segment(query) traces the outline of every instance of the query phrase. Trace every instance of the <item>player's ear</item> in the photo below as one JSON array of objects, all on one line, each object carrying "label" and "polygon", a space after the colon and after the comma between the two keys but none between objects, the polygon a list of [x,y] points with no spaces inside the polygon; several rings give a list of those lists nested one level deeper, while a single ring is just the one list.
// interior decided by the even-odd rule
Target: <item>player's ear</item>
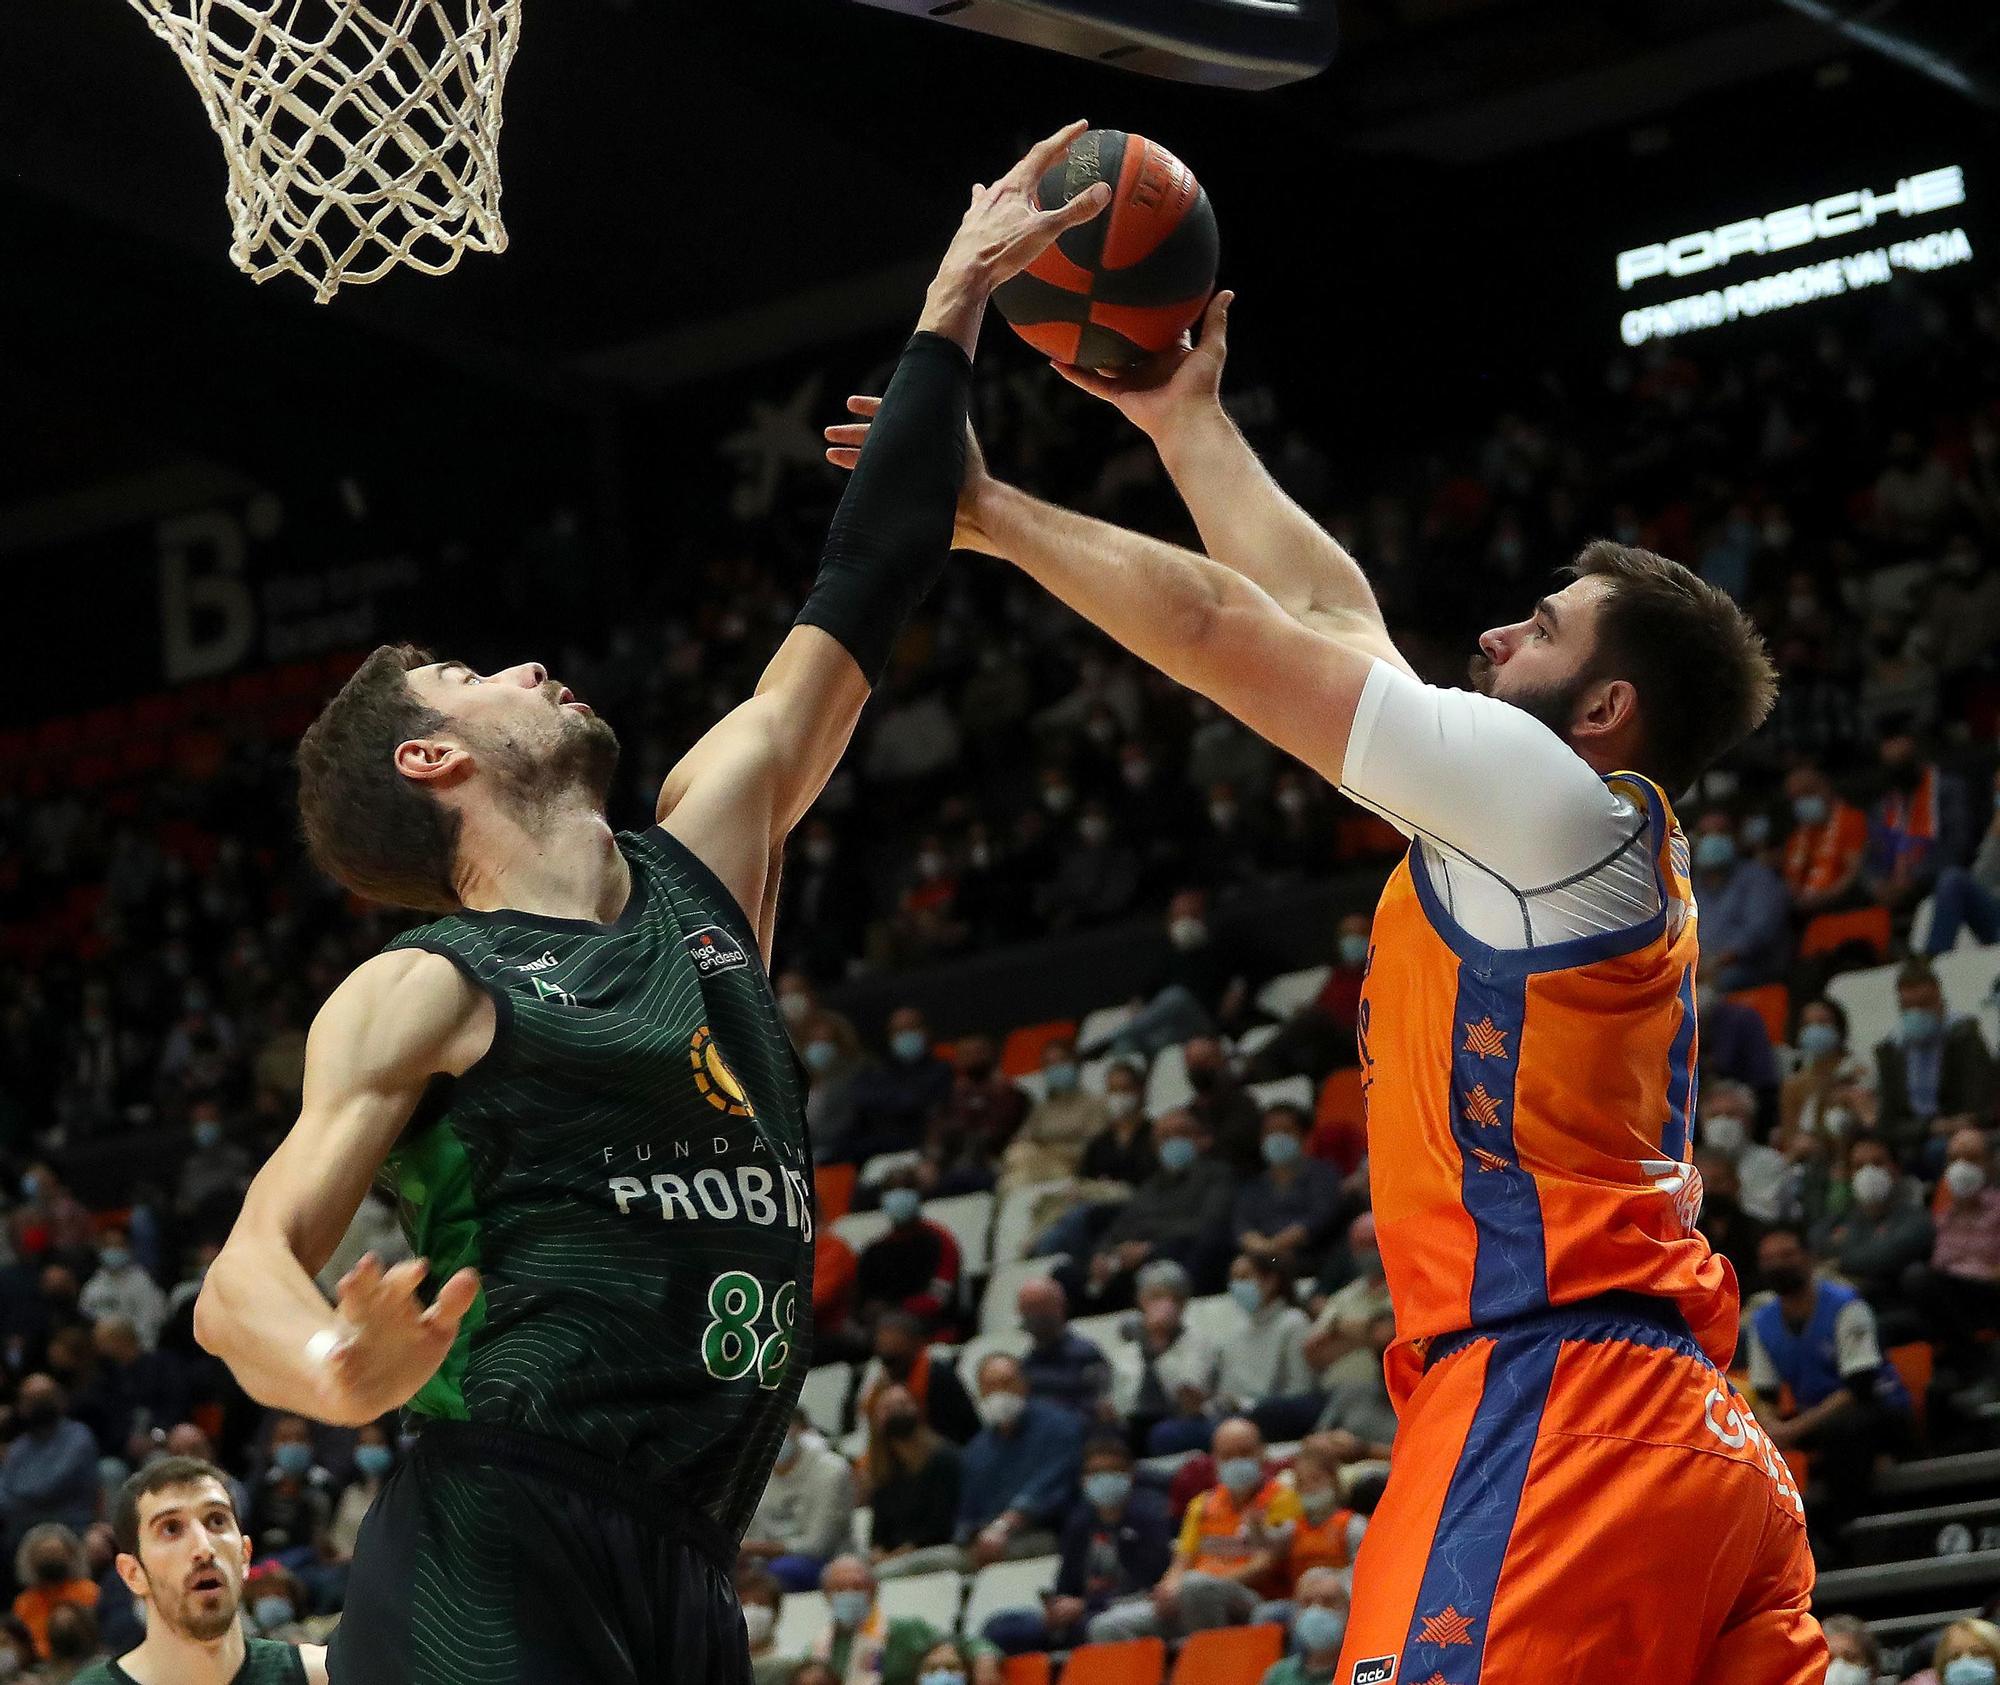
[{"label": "player's ear", "polygon": [[397,746],[392,761],[400,774],[415,781],[441,787],[457,782],[472,770],[472,755],[463,745],[444,738],[421,738],[407,740]]},{"label": "player's ear", "polygon": [[1592,693],[1572,726],[1572,735],[1605,738],[1635,729],[1638,724],[1638,699],[1635,685],[1624,679],[1614,679],[1604,683]]},{"label": "player's ear", "polygon": [[120,1578],[134,1598],[142,1600],[149,1596],[150,1590],[149,1578],[137,1555],[121,1551],[114,1557],[114,1566]]}]

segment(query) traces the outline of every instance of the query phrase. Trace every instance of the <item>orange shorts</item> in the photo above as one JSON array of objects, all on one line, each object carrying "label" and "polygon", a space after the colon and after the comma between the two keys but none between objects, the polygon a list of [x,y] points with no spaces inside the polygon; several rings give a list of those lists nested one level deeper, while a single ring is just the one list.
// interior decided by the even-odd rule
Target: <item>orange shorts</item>
[{"label": "orange shorts", "polygon": [[1670,1306],[1631,1294],[1525,1316],[1501,1329],[1434,1340],[1424,1375],[1402,1412],[1387,1489],[1368,1527],[1355,1567],[1351,1615],[1335,1685],[1817,1685],[1829,1656],[1810,1606],[1814,1577],[1800,1497],[1785,1464]]}]

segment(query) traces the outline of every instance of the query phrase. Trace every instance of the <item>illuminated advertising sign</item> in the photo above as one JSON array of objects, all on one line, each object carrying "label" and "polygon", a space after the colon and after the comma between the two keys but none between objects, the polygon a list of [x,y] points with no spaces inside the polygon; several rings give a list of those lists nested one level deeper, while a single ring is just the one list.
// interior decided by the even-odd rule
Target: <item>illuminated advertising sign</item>
[{"label": "illuminated advertising sign", "polygon": [[[1888,191],[1858,188],[1620,251],[1614,263],[1618,289],[1631,300],[1620,318],[1621,339],[1632,347],[1816,302],[1887,283],[1898,272],[1922,274],[1971,262],[1974,250],[1963,226],[1947,226],[1938,215],[1968,202],[1963,168],[1950,164],[1902,178]],[[1857,235],[1873,241],[1839,250],[1806,253],[1806,261],[1759,273],[1755,260],[1850,240]],[[1645,303],[1638,295],[1658,292],[1692,276],[1716,274],[1710,286]]]}]

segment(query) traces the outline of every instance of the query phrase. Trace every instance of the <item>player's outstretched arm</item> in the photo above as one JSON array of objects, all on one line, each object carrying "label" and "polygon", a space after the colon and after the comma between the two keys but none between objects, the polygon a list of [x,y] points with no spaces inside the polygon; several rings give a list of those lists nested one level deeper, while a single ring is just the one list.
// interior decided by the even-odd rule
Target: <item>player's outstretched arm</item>
[{"label": "player's outstretched arm", "polygon": [[338,1425],[358,1426],[406,1402],[441,1364],[479,1285],[469,1269],[451,1278],[427,1308],[418,1295],[428,1266],[416,1259],[384,1272],[370,1255],[340,1283],[338,1308],[328,1306],[312,1279],[343,1237],[372,1181],[433,1076],[463,1074],[490,1046],[495,1024],[491,1000],[442,956],[412,949],[377,956],[356,969],[323,1005],[309,1033],[301,1114],[293,1129],[253,1182],[229,1238],[210,1269],[195,1307],[195,1336],[259,1403]]},{"label": "player's outstretched arm", "polygon": [[1114,377],[1056,364],[1064,379],[1113,404],[1151,438],[1199,529],[1207,554],[1259,585],[1290,615],[1338,637],[1356,630],[1376,634],[1385,660],[1409,670],[1390,644],[1374,589],[1354,558],[1279,486],[1223,407],[1219,391],[1227,353],[1228,314],[1235,295],[1224,290],[1209,303],[1198,343],[1189,337],[1129,375]]}]

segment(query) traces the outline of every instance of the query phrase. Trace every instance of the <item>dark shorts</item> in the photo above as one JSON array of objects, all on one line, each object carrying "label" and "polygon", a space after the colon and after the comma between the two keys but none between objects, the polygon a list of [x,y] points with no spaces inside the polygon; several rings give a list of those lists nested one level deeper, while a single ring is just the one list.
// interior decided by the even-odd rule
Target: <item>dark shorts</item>
[{"label": "dark shorts", "polygon": [[385,1485],[359,1531],[343,1617],[331,1640],[327,1665],[332,1685],[749,1685],[751,1675],[743,1622],[731,1579],[735,1546],[707,1515],[684,1509],[674,1495],[560,1443],[498,1429],[434,1422]]}]

